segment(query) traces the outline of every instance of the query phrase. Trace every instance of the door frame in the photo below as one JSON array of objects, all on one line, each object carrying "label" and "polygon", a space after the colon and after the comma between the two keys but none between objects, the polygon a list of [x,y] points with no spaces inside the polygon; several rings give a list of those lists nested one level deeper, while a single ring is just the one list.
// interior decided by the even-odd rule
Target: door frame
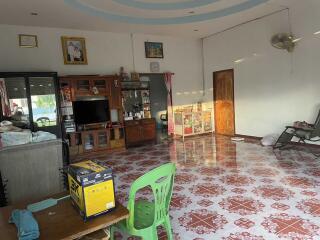
[{"label": "door frame", "polygon": [[236,120],[235,109],[235,105],[234,88],[234,69],[230,68],[232,69],[227,69],[213,72],[213,99],[214,115],[215,133],[217,132],[216,129],[216,108],[215,104],[216,100],[216,96],[215,91],[216,87],[215,82],[216,74],[223,72],[231,71],[232,73],[232,91],[233,103],[233,107],[234,125],[234,130],[233,135],[236,135],[236,124],[235,118]]}]

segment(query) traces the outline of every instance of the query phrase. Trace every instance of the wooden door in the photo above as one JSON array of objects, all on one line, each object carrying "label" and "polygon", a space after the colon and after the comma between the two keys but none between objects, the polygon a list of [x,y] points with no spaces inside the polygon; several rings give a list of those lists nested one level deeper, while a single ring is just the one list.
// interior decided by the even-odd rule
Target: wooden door
[{"label": "wooden door", "polygon": [[234,101],[234,73],[233,69],[229,70],[225,70],[213,73],[213,78],[214,100],[215,122],[215,133],[232,136],[235,134],[235,124]]},{"label": "wooden door", "polygon": [[125,131],[126,141],[128,145],[133,144],[134,144],[141,141],[142,137],[141,136],[141,128],[140,123],[139,121],[131,120],[133,121],[128,121],[126,122],[126,126]]},{"label": "wooden door", "polygon": [[150,140],[154,140],[156,135],[156,128],[155,123],[153,124],[146,124],[142,125],[141,132],[142,140],[145,141]]}]

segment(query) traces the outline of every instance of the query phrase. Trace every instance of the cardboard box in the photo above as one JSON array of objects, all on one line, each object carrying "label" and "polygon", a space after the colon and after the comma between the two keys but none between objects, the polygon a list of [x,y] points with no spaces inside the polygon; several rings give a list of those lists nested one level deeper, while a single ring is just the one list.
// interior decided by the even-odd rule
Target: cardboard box
[{"label": "cardboard box", "polygon": [[106,213],[114,209],[115,207],[114,180],[113,180],[112,169],[108,167],[101,162],[97,161],[92,161],[88,160],[83,162],[76,163],[69,166],[68,175],[69,189],[72,201],[75,206],[79,211],[84,220]]}]

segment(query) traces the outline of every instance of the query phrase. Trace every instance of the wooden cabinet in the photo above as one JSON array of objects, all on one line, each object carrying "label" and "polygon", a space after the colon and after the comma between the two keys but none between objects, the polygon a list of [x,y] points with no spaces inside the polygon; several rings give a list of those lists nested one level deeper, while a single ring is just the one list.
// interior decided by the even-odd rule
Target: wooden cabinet
[{"label": "wooden cabinet", "polygon": [[125,124],[126,144],[128,146],[134,146],[150,141],[156,142],[156,124],[155,119],[151,118],[152,119],[146,119],[136,120],[126,121]]},{"label": "wooden cabinet", "polygon": [[[72,95],[72,101],[76,101],[79,98],[84,97],[101,96],[108,97],[112,105],[121,107],[121,96],[116,90],[118,88],[122,89],[117,84],[119,84],[118,76],[114,75],[74,75],[72,76],[64,76],[60,77],[60,86],[61,88],[65,87],[69,87],[71,91]],[[114,83],[117,82],[116,86]]]},{"label": "wooden cabinet", "polygon": [[89,153],[101,151],[105,151],[110,152],[117,149],[125,149],[125,142],[124,127],[113,127],[115,128],[110,128],[91,130],[87,130],[79,132],[70,133],[70,145],[69,147],[71,160],[75,158],[79,155]]},{"label": "wooden cabinet", "polygon": [[108,96],[109,94],[109,89],[108,78],[100,77],[79,77],[81,78],[72,80],[72,86],[74,90],[74,95],[76,100],[76,97],[89,96]]},{"label": "wooden cabinet", "polygon": [[145,120],[141,120],[141,136],[143,141],[151,141],[156,139],[156,123],[154,119],[143,119]]},{"label": "wooden cabinet", "polygon": [[[125,135],[123,125],[122,103],[121,90],[121,84],[117,75],[74,75],[70,76],[64,76],[60,77],[60,89],[64,94],[69,92],[70,97],[68,97],[68,107],[72,109],[77,101],[88,100],[103,99],[107,99],[108,101],[110,113],[110,121],[101,123],[92,124],[88,123],[81,126],[82,131],[74,132],[69,132],[65,131],[65,138],[69,140],[69,149],[71,158],[74,158],[79,155],[100,151],[111,151],[125,147]],[[72,112],[67,119],[64,115],[64,120],[69,119],[75,119]]]},{"label": "wooden cabinet", "polygon": [[81,133],[81,140],[82,144],[83,152],[90,152],[94,151],[105,150],[110,148],[110,144],[109,135],[110,130],[108,129],[103,129],[99,130],[83,131]]}]

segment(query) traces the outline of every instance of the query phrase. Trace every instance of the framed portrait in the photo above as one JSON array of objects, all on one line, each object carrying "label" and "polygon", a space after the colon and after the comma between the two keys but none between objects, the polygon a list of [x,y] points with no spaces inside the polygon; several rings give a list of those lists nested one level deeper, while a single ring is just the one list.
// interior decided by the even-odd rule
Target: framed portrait
[{"label": "framed portrait", "polygon": [[65,64],[81,65],[85,65],[88,64],[87,60],[86,47],[85,42],[85,38],[75,37],[68,37],[62,36],[64,37],[61,37],[63,53],[64,61]]},{"label": "framed portrait", "polygon": [[23,34],[19,34],[19,46],[22,47],[29,48],[33,48],[38,47],[38,43],[37,36],[35,35],[29,35]]},{"label": "framed portrait", "polygon": [[145,42],[145,50],[146,58],[163,58],[163,43],[157,42]]}]

